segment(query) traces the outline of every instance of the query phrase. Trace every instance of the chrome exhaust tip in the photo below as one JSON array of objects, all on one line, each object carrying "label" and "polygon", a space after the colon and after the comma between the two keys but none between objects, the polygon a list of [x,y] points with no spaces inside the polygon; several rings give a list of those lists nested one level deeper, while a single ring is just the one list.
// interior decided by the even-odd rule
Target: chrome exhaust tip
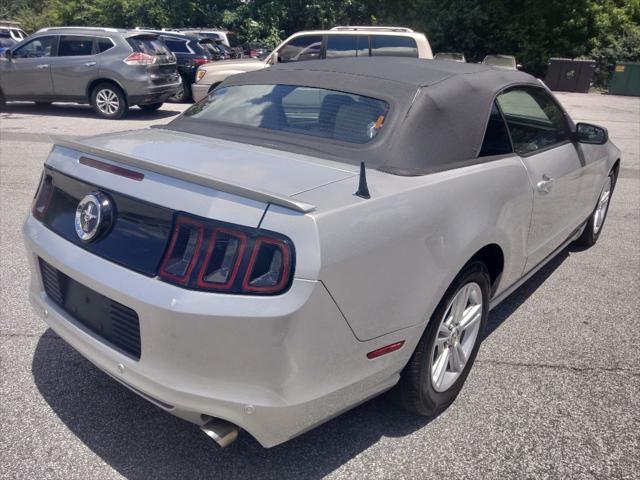
[{"label": "chrome exhaust tip", "polygon": [[222,448],[226,447],[232,443],[237,439],[239,431],[239,427],[222,419],[212,418],[212,419],[200,427],[203,432],[217,443]]}]

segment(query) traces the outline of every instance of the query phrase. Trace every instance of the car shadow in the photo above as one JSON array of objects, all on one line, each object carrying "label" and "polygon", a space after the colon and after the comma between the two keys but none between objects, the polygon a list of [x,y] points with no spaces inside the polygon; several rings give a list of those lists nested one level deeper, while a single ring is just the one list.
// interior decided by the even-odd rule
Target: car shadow
[{"label": "car shadow", "polygon": [[[7,103],[4,108],[2,113],[6,116],[12,116],[21,114],[38,115],[44,115],[54,117],[66,117],[89,118],[100,119],[89,105],[66,103],[56,103],[49,105],[38,105],[31,103]],[[134,120],[148,121],[154,119],[161,119],[171,117],[179,114],[179,111],[165,109],[161,106],[159,110],[147,112],[135,107],[131,107],[124,119],[129,120]]]},{"label": "car shadow", "polygon": [[290,441],[270,449],[265,449],[246,432],[242,432],[236,442],[224,449],[220,448],[196,426],[170,415],[133,393],[91,364],[49,328],[38,341],[32,365],[32,373],[39,392],[59,418],[80,440],[123,476],[130,479],[169,478],[306,478],[311,479],[324,477],[384,437],[403,437],[427,425],[431,420],[409,414],[391,405],[385,395],[372,400]]},{"label": "car shadow", "polygon": [[[265,449],[246,432],[242,432],[237,442],[222,450],[196,427],[159,409],[115,381],[85,359],[49,328],[38,341],[31,369],[39,392],[64,424],[85,444],[119,473],[130,479],[219,477],[224,478],[322,478],[385,437],[403,437],[423,428],[433,420],[406,413],[392,404],[386,394],[375,398],[292,440],[270,449]],[[484,337],[491,335],[568,257],[571,251],[565,249],[508,298],[491,313]]]},{"label": "car shadow", "polygon": [[489,316],[488,321],[483,333],[483,339],[487,338],[525,302],[545,281],[572,253],[581,251],[584,248],[571,244],[552,259],[522,285],[508,297],[492,310]]}]

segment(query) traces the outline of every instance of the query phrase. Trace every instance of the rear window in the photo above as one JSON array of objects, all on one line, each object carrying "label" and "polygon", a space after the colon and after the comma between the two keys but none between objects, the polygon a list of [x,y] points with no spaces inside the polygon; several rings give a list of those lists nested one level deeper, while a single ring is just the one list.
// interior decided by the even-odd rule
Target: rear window
[{"label": "rear window", "polygon": [[170,39],[165,39],[164,41],[167,46],[172,52],[177,53],[191,53],[187,45],[187,41],[182,40]]},{"label": "rear window", "polygon": [[214,56],[223,54],[225,52],[218,48],[218,47],[213,41],[209,39],[205,39],[198,42],[198,43],[202,49],[203,48],[205,51]]},{"label": "rear window", "polygon": [[414,39],[410,37],[386,35],[371,35],[371,56],[391,56],[414,57],[418,57],[418,52],[417,45]]},{"label": "rear window", "polygon": [[316,88],[285,85],[236,85],[217,89],[205,99],[188,109],[184,115],[193,119],[221,122],[331,139],[356,144],[366,143],[374,139],[383,126],[388,104],[382,100],[338,91]]},{"label": "rear window", "polygon": [[127,39],[127,40],[134,50],[138,52],[145,53],[151,55],[166,55],[170,53],[167,47],[161,40],[156,37],[131,37]]}]

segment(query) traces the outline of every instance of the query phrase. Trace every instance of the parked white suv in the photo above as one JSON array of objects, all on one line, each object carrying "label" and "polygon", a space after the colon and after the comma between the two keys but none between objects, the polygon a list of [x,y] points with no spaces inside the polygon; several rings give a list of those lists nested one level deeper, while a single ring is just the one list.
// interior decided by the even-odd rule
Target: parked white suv
[{"label": "parked white suv", "polygon": [[266,68],[279,62],[287,62],[342,57],[371,56],[399,56],[432,59],[433,55],[430,45],[425,35],[407,28],[397,27],[371,27],[335,27],[330,30],[304,31],[293,34],[283,42],[268,56],[264,60],[254,59],[226,60],[203,65],[198,70],[192,90],[194,100],[198,101],[207,96],[209,92],[228,77],[237,74]]}]

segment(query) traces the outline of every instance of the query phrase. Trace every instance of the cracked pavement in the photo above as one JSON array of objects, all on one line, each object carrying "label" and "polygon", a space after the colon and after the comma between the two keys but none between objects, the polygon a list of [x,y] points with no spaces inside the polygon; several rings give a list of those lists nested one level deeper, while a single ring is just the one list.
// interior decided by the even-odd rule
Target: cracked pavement
[{"label": "cracked pavement", "polygon": [[640,467],[640,323],[640,98],[601,95],[557,94],[574,118],[607,126],[612,140],[623,150],[622,167],[603,233],[597,245],[587,251],[569,247],[491,313],[487,332],[476,363],[457,401],[439,417],[429,420],[403,413],[380,396],[283,445],[265,451],[246,433],[228,449],[220,450],[194,426],[164,413],[97,370],[43,324],[27,303],[28,270],[19,227],[29,208],[49,146],[49,134],[89,134],[137,128],[167,121],[185,106],[167,105],[153,115],[136,110],[124,121],[97,120],[88,107],[61,104],[39,109],[31,104],[13,104],[0,119],[0,478],[76,479],[97,478],[327,478],[344,479],[381,478],[515,478],[638,478]]}]

